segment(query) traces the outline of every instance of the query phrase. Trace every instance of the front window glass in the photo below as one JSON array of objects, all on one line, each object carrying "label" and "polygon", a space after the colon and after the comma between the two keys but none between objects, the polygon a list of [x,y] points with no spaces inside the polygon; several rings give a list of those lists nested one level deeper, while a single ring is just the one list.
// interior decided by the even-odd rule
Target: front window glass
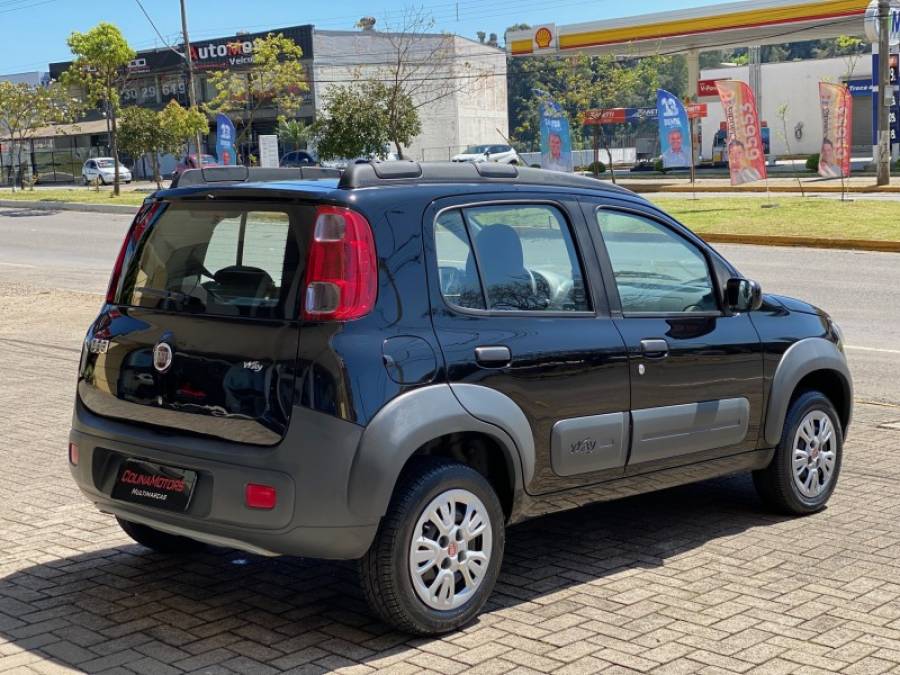
[{"label": "front window glass", "polygon": [[662,224],[634,214],[600,209],[595,215],[611,261],[623,313],[685,313],[719,311],[706,259],[698,248]]},{"label": "front window glass", "polygon": [[485,145],[473,145],[475,146],[470,146],[465,149],[464,154],[482,154],[488,151],[489,146]]},{"label": "front window glass", "polygon": [[120,304],[187,313],[262,318],[289,318],[292,314],[284,304],[298,271],[299,251],[291,226],[297,212],[232,209],[220,210],[170,205],[146,233],[128,265],[120,295]]},{"label": "front window glass", "polygon": [[542,205],[505,205],[473,207],[444,212],[436,224],[436,245],[441,272],[442,290],[449,303],[464,307],[502,311],[542,311],[561,312],[590,310],[581,267],[568,225],[560,211],[554,207]]},{"label": "front window glass", "polygon": [[114,168],[114,161],[111,159],[101,159],[97,161],[97,165],[101,168]]}]

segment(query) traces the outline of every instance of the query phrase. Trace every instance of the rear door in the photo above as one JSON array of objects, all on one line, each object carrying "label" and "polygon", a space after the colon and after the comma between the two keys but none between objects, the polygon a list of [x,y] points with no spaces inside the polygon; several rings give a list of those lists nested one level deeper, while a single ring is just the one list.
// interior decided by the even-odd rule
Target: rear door
[{"label": "rear door", "polygon": [[508,192],[501,195],[452,198],[435,203],[426,214],[425,225],[433,322],[441,346],[451,383],[473,384],[495,389],[513,400],[525,414],[536,446],[535,474],[527,488],[532,493],[552,491],[621,475],[625,464],[628,434],[628,375],[624,344],[609,316],[596,262],[577,202],[572,197],[517,194],[513,200]]},{"label": "rear door", "polygon": [[297,299],[305,247],[303,233],[309,229],[314,207],[246,203],[217,206],[176,201],[164,205],[151,221],[137,226],[126,242],[121,272],[107,304],[89,333],[79,381],[79,395],[86,406],[98,414],[255,444],[275,444],[284,434],[290,416],[298,340]]},{"label": "rear door", "polygon": [[628,471],[642,472],[755,450],[762,416],[763,388],[763,357],[760,340],[748,314],[727,313],[723,307],[721,284],[709,251],[649,208],[587,199],[585,216],[601,244],[601,264],[610,292],[613,318],[628,347],[631,383],[632,441]]}]

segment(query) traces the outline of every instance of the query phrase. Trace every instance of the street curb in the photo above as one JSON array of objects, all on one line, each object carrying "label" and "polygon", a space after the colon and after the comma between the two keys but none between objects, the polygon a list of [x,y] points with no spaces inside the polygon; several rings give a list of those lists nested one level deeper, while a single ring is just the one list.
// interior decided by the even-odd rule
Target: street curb
[{"label": "street curb", "polygon": [[881,252],[900,253],[900,241],[887,241],[852,239],[830,239],[813,237],[791,236],[747,235],[708,233],[697,233],[702,238],[709,243],[743,244],[767,246],[800,247]]},{"label": "street curb", "polygon": [[79,203],[61,202],[37,200],[0,200],[0,207],[7,208],[13,208],[60,211],[76,211],[124,215],[134,215],[140,207],[136,206],[115,204],[101,204]]}]

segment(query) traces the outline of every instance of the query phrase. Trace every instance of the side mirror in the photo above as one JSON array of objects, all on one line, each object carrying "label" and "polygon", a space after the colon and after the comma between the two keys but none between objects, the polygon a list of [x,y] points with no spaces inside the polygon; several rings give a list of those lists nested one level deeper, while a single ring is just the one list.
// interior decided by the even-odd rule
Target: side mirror
[{"label": "side mirror", "polygon": [[741,278],[732,278],[727,281],[726,288],[726,302],[730,310],[737,312],[756,311],[762,306],[762,289],[758,282],[752,280]]}]

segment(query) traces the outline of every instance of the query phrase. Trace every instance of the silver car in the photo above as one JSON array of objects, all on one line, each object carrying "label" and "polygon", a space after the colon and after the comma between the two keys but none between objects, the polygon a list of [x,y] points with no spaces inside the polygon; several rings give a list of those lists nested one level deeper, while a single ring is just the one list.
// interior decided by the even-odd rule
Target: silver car
[{"label": "silver car", "polygon": [[[109,157],[101,157],[87,160],[84,164],[82,170],[82,180],[84,184],[89,184],[96,180],[105,185],[114,183],[115,166],[115,162],[113,158]],[[133,179],[131,171],[120,162],[119,169],[120,181],[130,183]]]}]

